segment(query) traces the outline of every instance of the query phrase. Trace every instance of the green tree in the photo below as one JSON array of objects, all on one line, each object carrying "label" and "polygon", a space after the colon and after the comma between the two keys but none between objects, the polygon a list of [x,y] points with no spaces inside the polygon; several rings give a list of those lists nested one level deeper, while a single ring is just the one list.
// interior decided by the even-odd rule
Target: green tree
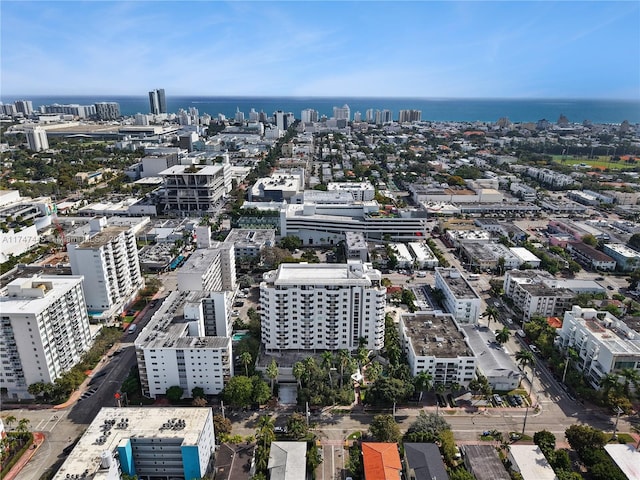
[{"label": "green tree", "polygon": [[573,449],[582,457],[583,457],[585,453],[591,450],[602,449],[607,442],[607,436],[601,431],[589,426],[579,425],[571,425],[565,432],[565,436],[571,447]]},{"label": "green tree", "polygon": [[423,392],[431,389],[433,379],[432,375],[425,371],[421,371],[413,378],[415,389],[420,395],[419,402],[422,401]]},{"label": "green tree", "polygon": [[333,366],[333,356],[332,352],[328,351],[324,351],[321,355],[321,367],[324,369],[328,376],[329,381],[329,385],[333,385],[332,384],[331,370]]},{"label": "green tree", "polygon": [[398,442],[401,437],[399,426],[392,415],[384,414],[374,416],[369,428],[371,435],[379,442]]},{"label": "green tree", "polygon": [[495,333],[495,338],[497,342],[501,345],[506,344],[509,339],[511,335],[511,331],[506,326],[501,329],[496,330]]},{"label": "green tree", "polygon": [[240,376],[235,376],[230,379],[222,390],[221,395],[225,403],[232,406],[241,407],[247,406],[251,404],[253,391],[253,382],[249,377],[238,375]]},{"label": "green tree", "polygon": [[258,376],[256,375],[251,378],[252,385],[251,400],[254,403],[261,405],[266,403],[272,395],[269,385]]},{"label": "green tree", "polygon": [[306,419],[304,414],[299,413],[295,412],[289,416],[287,420],[287,432],[288,436],[294,440],[300,440],[306,437],[308,433],[308,428]]},{"label": "green tree", "polygon": [[184,390],[179,386],[172,386],[167,389],[166,394],[167,399],[172,403],[176,403],[180,401],[184,393]]},{"label": "green tree", "polygon": [[249,374],[249,365],[251,365],[253,360],[251,353],[247,351],[240,353],[240,360],[243,365],[245,368],[245,374],[248,378]]},{"label": "green tree", "polygon": [[449,480],[475,480],[475,476],[468,471],[462,467],[458,467],[458,468],[450,470],[449,475]]},{"label": "green tree", "polygon": [[377,405],[390,405],[396,402],[400,403],[405,401],[413,394],[414,388],[411,383],[407,383],[398,378],[393,378],[381,377],[375,382],[370,387],[365,398],[367,403]]},{"label": "green tree", "polygon": [[292,368],[292,372],[298,383],[298,388],[302,388],[301,380],[303,376],[305,373],[305,367],[304,363],[300,362],[295,362]]},{"label": "green tree", "polygon": [[546,430],[542,430],[535,433],[533,439],[534,443],[539,446],[544,455],[548,458],[555,449],[556,442],[556,438],[554,434]]},{"label": "green tree", "polygon": [[443,417],[430,412],[420,411],[419,415],[413,423],[409,427],[405,436],[405,440],[413,442],[434,442],[439,439],[441,433],[446,430],[450,430],[450,426]]},{"label": "green tree", "polygon": [[455,459],[457,452],[457,450],[453,432],[449,429],[441,431],[439,435],[440,449],[446,463],[451,466],[455,463]]},{"label": "green tree", "polygon": [[214,429],[217,439],[220,434],[230,434],[232,430],[232,425],[230,420],[218,414],[214,414],[213,419]]},{"label": "green tree", "polygon": [[598,245],[598,240],[591,234],[586,234],[581,239],[583,243],[590,246],[595,247]]},{"label": "green tree", "polygon": [[365,371],[365,378],[370,382],[374,382],[379,379],[383,371],[382,365],[378,362],[374,360],[367,365]]},{"label": "green tree", "polygon": [[487,318],[488,324],[486,325],[490,328],[491,320],[497,320],[499,315],[499,311],[495,307],[491,306],[489,306],[481,316]]},{"label": "green tree", "polygon": [[340,366],[340,388],[344,387],[343,386],[344,372],[345,367],[349,366],[351,360],[351,356],[349,351],[345,349],[341,349],[338,353],[338,362]]},{"label": "green tree", "polygon": [[521,350],[515,353],[515,358],[517,362],[524,370],[527,366],[531,366],[533,372],[533,367],[535,364],[535,357],[531,351],[525,350]]},{"label": "green tree", "polygon": [[298,237],[294,236],[286,236],[280,240],[279,245],[282,248],[292,251],[301,248],[303,244],[302,240]]},{"label": "green tree", "polygon": [[266,375],[270,379],[271,393],[273,396],[274,392],[274,383],[276,378],[278,377],[279,371],[277,364],[275,360],[276,359],[272,359],[270,363],[266,368]]},{"label": "green tree", "polygon": [[630,396],[630,385],[633,384],[636,391],[636,393],[640,393],[640,374],[637,369],[631,368],[625,368],[620,371],[620,375],[624,381],[623,390],[624,394],[628,397]]},{"label": "green tree", "polygon": [[205,392],[203,388],[201,387],[194,387],[192,390],[192,398],[205,398]]}]

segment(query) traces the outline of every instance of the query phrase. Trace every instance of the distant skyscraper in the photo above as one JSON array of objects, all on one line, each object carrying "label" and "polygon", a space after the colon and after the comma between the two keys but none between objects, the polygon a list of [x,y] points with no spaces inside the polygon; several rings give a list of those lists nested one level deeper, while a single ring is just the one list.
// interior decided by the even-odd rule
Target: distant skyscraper
[{"label": "distant skyscraper", "polygon": [[399,115],[399,123],[408,123],[417,122],[421,121],[421,110],[400,110]]},{"label": "distant skyscraper", "polygon": [[28,144],[28,148],[33,151],[38,151],[47,150],[49,147],[46,130],[40,127],[36,127],[26,131],[26,135]]},{"label": "distant skyscraper", "polygon": [[16,109],[17,113],[22,113],[26,116],[31,115],[33,112],[33,106],[32,101],[26,100],[19,100],[14,102]]},{"label": "distant skyscraper", "polygon": [[259,115],[259,113],[253,108],[252,107],[249,113],[249,121],[254,122],[258,122],[260,118]]},{"label": "distant skyscraper", "polygon": [[369,123],[373,123],[375,119],[374,113],[373,109],[367,109],[366,112],[365,121]]},{"label": "distant skyscraper", "polygon": [[286,131],[288,128],[295,120],[294,114],[290,112],[286,113],[282,111],[278,110],[277,112],[274,112],[274,116],[276,125],[281,131]]},{"label": "distant skyscraper", "polygon": [[96,102],[95,105],[96,113],[97,117],[101,120],[114,120],[120,117],[120,108],[118,102]]},{"label": "distant skyscraper", "polygon": [[304,123],[308,123],[317,122],[318,120],[318,111],[314,109],[304,109],[301,113],[301,121]]},{"label": "distant skyscraper", "polygon": [[356,111],[354,114],[354,119],[353,121],[357,123],[362,121],[362,116],[360,111]]},{"label": "distant skyscraper", "polygon": [[167,113],[165,90],[163,89],[157,89],[149,92],[150,110],[152,114],[156,114]]},{"label": "distant skyscraper", "polygon": [[342,107],[333,107],[333,116],[336,120],[341,119],[346,119],[348,122],[350,119],[350,107],[346,104]]},{"label": "distant skyscraper", "polygon": [[244,112],[242,112],[237,108],[234,119],[236,123],[243,123],[245,118],[244,116]]}]

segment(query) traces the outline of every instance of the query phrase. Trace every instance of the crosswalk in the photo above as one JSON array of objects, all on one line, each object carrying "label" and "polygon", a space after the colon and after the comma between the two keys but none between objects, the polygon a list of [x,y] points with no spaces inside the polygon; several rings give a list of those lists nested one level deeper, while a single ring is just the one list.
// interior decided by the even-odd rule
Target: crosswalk
[{"label": "crosswalk", "polygon": [[61,415],[56,413],[52,413],[52,414],[42,419],[36,424],[30,425],[30,431],[52,432],[56,427],[61,420]]}]

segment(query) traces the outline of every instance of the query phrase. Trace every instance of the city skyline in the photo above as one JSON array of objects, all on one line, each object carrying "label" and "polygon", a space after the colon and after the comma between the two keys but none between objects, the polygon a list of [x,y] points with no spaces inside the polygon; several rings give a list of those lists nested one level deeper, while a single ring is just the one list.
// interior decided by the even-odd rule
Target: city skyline
[{"label": "city skyline", "polygon": [[640,6],[635,2],[330,2],[283,2],[180,2],[180,8],[173,2],[138,2],[2,2],[2,95],[84,94],[137,95],[161,86],[174,95],[357,96],[388,97],[508,98],[615,98],[636,100],[640,98]]}]

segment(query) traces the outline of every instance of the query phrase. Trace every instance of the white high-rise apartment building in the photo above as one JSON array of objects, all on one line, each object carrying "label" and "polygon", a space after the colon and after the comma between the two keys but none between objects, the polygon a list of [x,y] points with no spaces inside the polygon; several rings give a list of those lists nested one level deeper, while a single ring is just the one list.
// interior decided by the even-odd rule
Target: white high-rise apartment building
[{"label": "white high-rise apartment building", "polygon": [[325,349],[329,350],[344,349],[352,350],[358,347],[360,338],[365,338],[367,348],[378,350],[383,347],[386,298],[386,288],[381,285],[381,273],[369,264],[350,260],[348,264],[281,264],[277,270],[266,273],[260,285],[260,298],[262,333],[262,340],[267,350],[302,350]]},{"label": "white high-rise apartment building", "polygon": [[226,319],[225,305],[230,307],[230,296],[223,294],[207,294],[207,292],[194,292],[174,291],[167,298],[148,324],[138,336],[135,342],[136,353],[143,395],[153,398],[165,394],[170,387],[177,385],[184,389],[184,397],[190,397],[193,389],[197,387],[203,388],[206,395],[218,395],[233,374],[233,365],[231,327]]},{"label": "white high-rise apartment building", "polygon": [[236,285],[235,252],[233,243],[219,242],[213,242],[209,248],[197,248],[185,263],[178,271],[177,275],[178,283],[178,289],[185,292],[192,291],[235,291]]},{"label": "white high-rise apartment building", "polygon": [[40,127],[35,127],[35,128],[26,130],[25,132],[29,149],[36,152],[49,149],[49,147],[46,130]]},{"label": "white high-rise apartment building", "polygon": [[33,111],[33,105],[32,101],[28,100],[19,100],[14,102],[15,108],[18,113],[22,113],[26,116],[32,115]]},{"label": "white high-rise apartment building", "polygon": [[304,109],[301,113],[301,121],[304,123],[313,123],[318,121],[318,111],[314,109]]},{"label": "white high-rise apartment building", "polygon": [[69,243],[67,248],[73,274],[84,276],[84,289],[87,308],[91,311],[103,312],[121,307],[131,300],[144,285],[144,280],[141,273],[134,228],[127,226],[107,226],[107,218],[92,219],[92,225],[98,226],[93,231],[90,238],[77,244]]},{"label": "white high-rise apartment building", "polygon": [[0,295],[0,384],[7,389],[7,397],[14,399],[28,399],[32,398],[27,389],[29,385],[40,382],[51,383],[79,362],[84,352],[88,350],[92,341],[82,287],[83,276],[35,276],[31,278],[18,278],[9,283]]},{"label": "white high-rise apartment building", "polygon": [[337,120],[342,119],[346,119],[348,122],[351,118],[350,107],[346,104],[341,107],[333,107],[333,117]]},{"label": "white high-rise apartment building", "polygon": [[447,312],[452,314],[458,323],[465,324],[474,324],[478,322],[481,306],[481,300],[478,294],[470,284],[461,274],[456,268],[435,267],[435,288],[443,293],[443,304]]},{"label": "white high-rise apartment building", "polygon": [[367,109],[365,115],[365,121],[368,123],[373,123],[375,119],[375,115],[373,109]]},{"label": "white high-rise apartment building", "polygon": [[274,117],[275,123],[278,129],[282,131],[286,131],[295,121],[295,118],[292,112],[284,112],[279,110],[274,113]]}]

